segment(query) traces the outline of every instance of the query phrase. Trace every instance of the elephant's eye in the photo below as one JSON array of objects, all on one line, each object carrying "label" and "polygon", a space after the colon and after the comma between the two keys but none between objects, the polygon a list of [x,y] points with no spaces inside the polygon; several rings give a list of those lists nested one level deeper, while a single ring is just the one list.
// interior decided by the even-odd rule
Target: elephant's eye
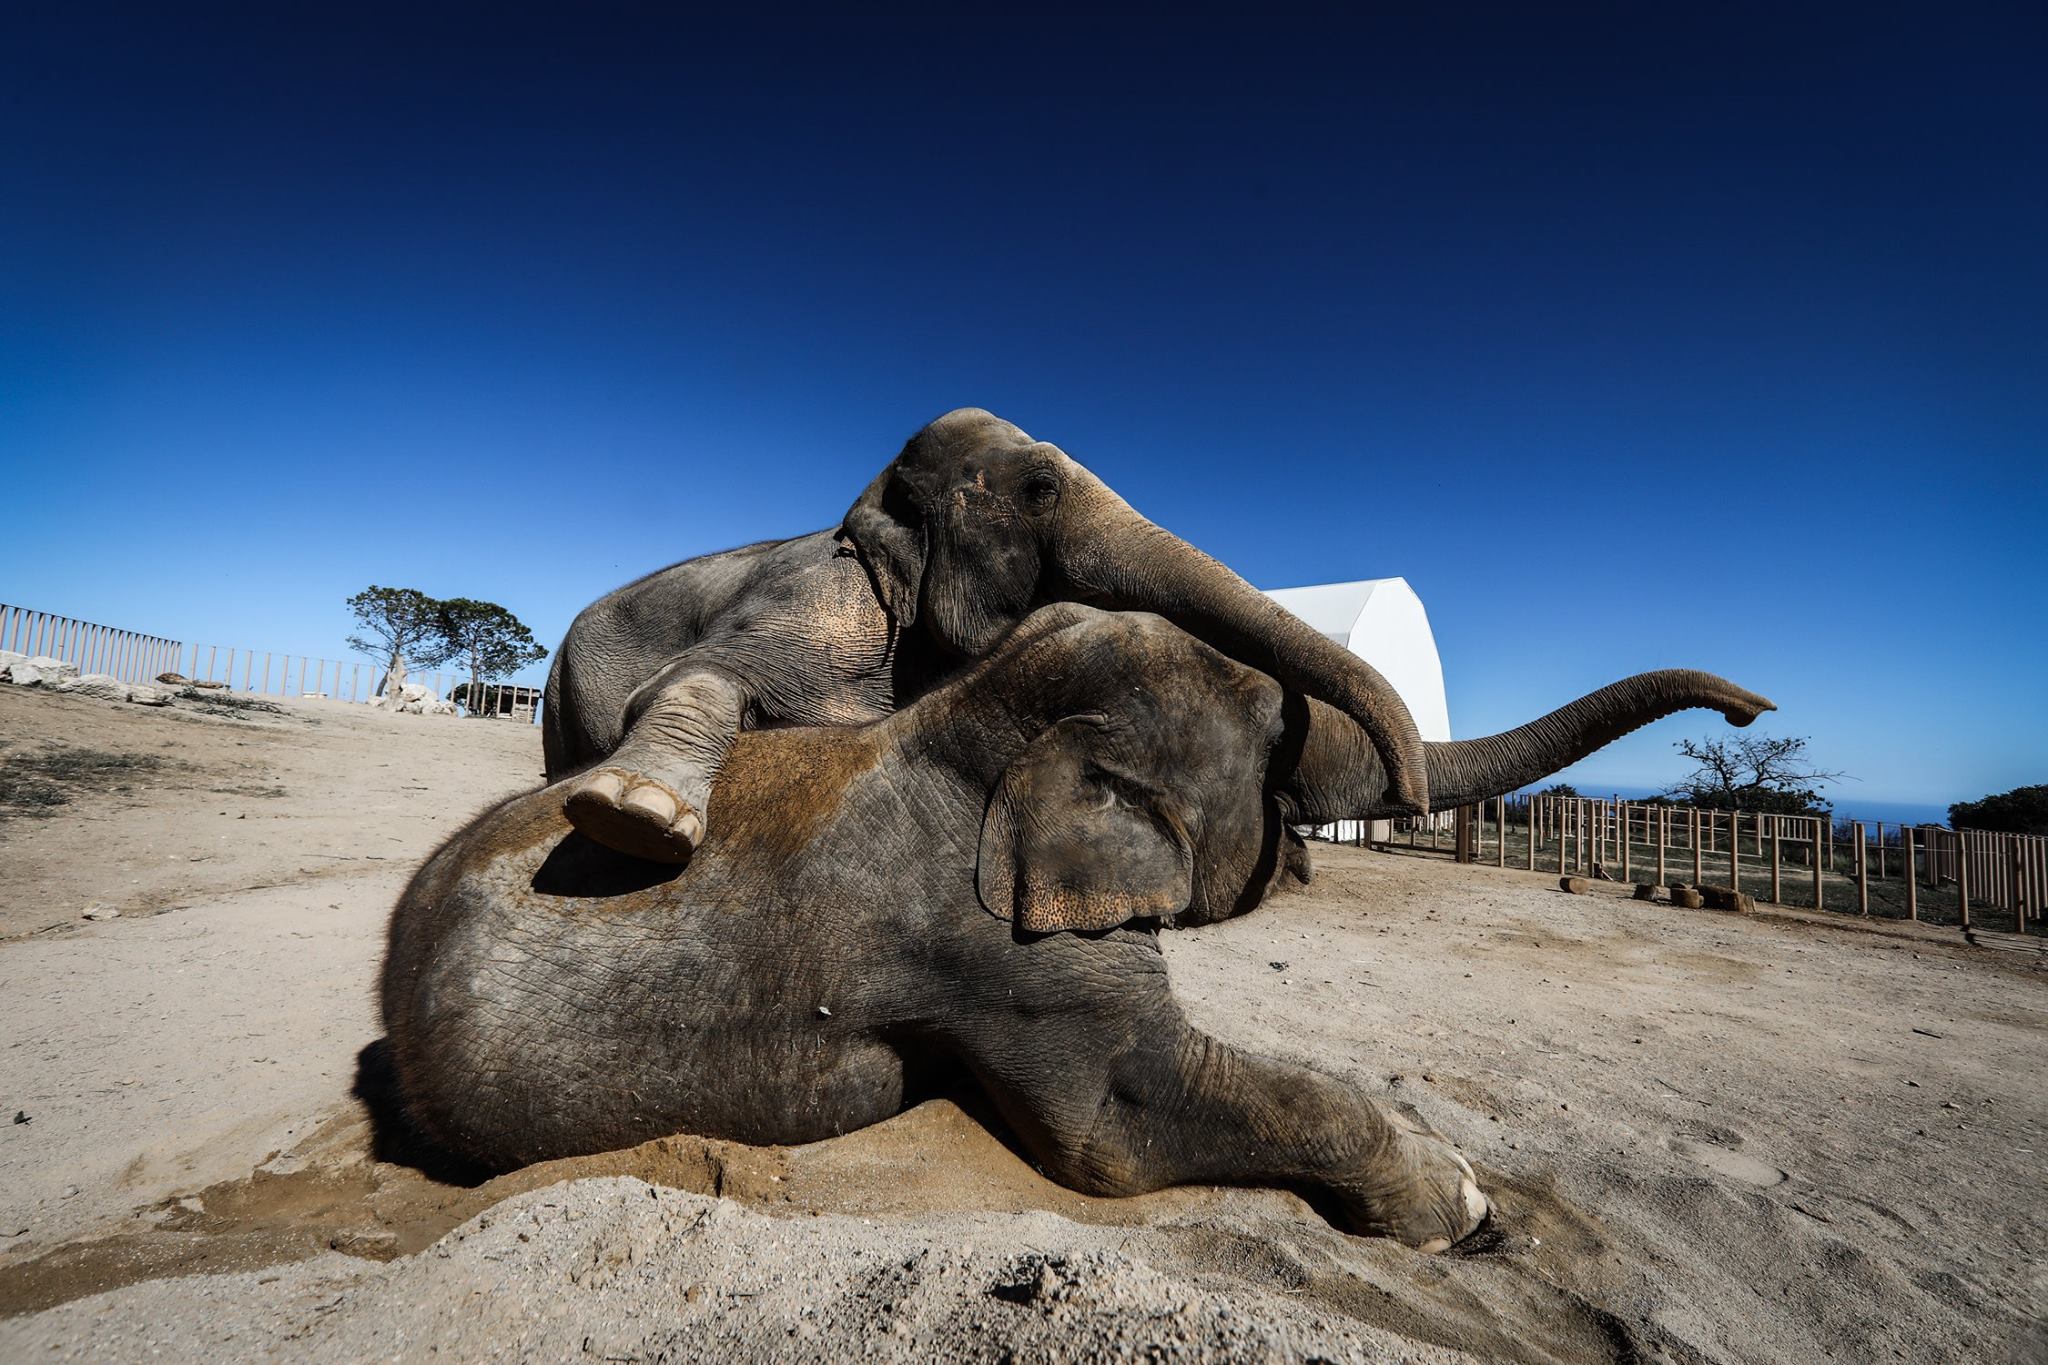
[{"label": "elephant's eye", "polygon": [[1057,481],[1050,473],[1036,472],[1027,477],[1024,487],[1024,496],[1027,504],[1031,509],[1039,511],[1047,509],[1057,500],[1059,489]]}]

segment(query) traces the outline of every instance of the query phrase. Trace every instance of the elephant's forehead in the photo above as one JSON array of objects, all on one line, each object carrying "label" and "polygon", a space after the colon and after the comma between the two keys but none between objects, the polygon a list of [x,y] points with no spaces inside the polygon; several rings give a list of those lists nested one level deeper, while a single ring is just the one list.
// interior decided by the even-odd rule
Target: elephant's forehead
[{"label": "elephant's forehead", "polygon": [[972,417],[944,417],[927,429],[928,440],[923,443],[931,454],[939,457],[941,462],[1014,452],[1029,449],[1034,443],[1031,437],[1013,424],[989,414],[976,412]]}]

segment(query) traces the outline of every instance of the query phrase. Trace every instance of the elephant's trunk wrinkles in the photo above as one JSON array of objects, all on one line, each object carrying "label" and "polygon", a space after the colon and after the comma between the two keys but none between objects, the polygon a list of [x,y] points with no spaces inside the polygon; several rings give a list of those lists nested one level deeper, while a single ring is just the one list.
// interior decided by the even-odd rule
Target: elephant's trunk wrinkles
[{"label": "elephant's trunk wrinkles", "polygon": [[1420,735],[1401,695],[1368,663],[1327,639],[1214,559],[1142,517],[1109,488],[1079,468],[1069,491],[1074,505],[1062,511],[1065,528],[1054,561],[1074,599],[1110,609],[1154,611],[1229,656],[1269,674],[1288,687],[1331,704],[1364,728],[1386,777],[1381,803],[1396,813],[1421,810],[1429,804],[1428,771]]},{"label": "elephant's trunk wrinkles", "polygon": [[[1732,725],[1746,726],[1774,706],[1769,700],[1712,674],[1696,670],[1674,669],[1642,673],[1606,686],[1516,729],[1476,740],[1426,743],[1431,809],[1443,810],[1504,794],[1548,776],[1650,722],[1692,707],[1719,710]],[[1367,739],[1341,715],[1311,699],[1309,733],[1289,791],[1299,821],[1321,823],[1339,819],[1384,817],[1395,812],[1381,794],[1385,784]]]}]

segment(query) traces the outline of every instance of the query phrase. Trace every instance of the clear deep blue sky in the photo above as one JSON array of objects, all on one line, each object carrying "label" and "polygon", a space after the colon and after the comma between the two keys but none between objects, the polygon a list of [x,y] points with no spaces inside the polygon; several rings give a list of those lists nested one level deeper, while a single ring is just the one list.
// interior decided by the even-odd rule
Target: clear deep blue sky
[{"label": "clear deep blue sky", "polygon": [[[2048,474],[2048,211],[2043,30],[2027,10],[1628,6],[1317,22],[1191,17],[878,18],[717,28],[662,7],[226,6],[17,9],[0,50],[0,599],[190,639],[340,657],[346,595],[371,582],[500,600],[553,645],[578,607],[631,576],[696,552],[829,526],[912,429],[951,406],[984,405],[1070,451],[1145,512],[1265,586],[1404,574],[1432,613],[1458,734],[1490,733],[1637,669],[1711,667],[1778,700],[1768,731],[1811,736],[1820,761],[1856,775],[1842,799],[1947,801],[2048,779]],[[1569,774],[1588,786],[1657,786],[1680,772],[1671,740],[1720,726],[1696,714],[1629,739]]]}]

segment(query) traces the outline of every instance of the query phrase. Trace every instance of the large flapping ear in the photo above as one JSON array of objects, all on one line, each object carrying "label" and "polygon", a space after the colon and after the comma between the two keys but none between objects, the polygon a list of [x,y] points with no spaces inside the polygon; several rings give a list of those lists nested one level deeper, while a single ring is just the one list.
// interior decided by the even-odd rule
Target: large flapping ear
[{"label": "large flapping ear", "polygon": [[885,468],[849,510],[840,527],[840,536],[850,541],[872,581],[879,599],[899,630],[907,629],[916,619],[927,550],[925,521],[905,490],[894,481],[894,464]]},{"label": "large flapping ear", "polygon": [[1113,928],[1136,918],[1169,917],[1186,908],[1192,897],[1192,854],[1185,832],[1157,795],[1097,764],[1091,755],[1101,731],[1090,721],[1069,718],[1038,735],[1006,770],[990,799],[981,833],[978,873],[979,898],[988,910],[1032,933]]}]

